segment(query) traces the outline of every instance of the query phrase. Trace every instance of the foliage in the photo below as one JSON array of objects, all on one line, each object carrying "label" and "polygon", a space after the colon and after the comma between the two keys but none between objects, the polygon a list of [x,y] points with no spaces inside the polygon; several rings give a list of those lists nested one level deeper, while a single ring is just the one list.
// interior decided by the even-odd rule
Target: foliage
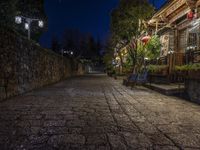
[{"label": "foliage", "polygon": [[120,0],[119,5],[117,8],[112,11],[111,18],[111,31],[113,35],[118,41],[119,43],[119,40],[129,40],[133,39],[131,38],[140,34],[140,31],[138,30],[139,26],[139,20],[145,20],[149,19],[152,15],[154,11],[153,7],[146,1],[148,0]]},{"label": "foliage", "polygon": [[150,59],[157,59],[158,58],[160,54],[161,44],[159,37],[157,35],[153,35],[155,36],[152,36],[149,42],[147,43],[146,47],[147,51],[146,56]]},{"label": "foliage", "polygon": [[[118,7],[113,10],[111,14],[111,26],[112,50],[114,54],[114,50],[118,44],[122,41],[126,41],[122,47],[125,46],[128,42],[134,43],[135,47],[133,49],[131,46],[128,50],[129,55],[132,63],[132,68],[135,68],[135,66],[139,65],[139,67],[142,66],[145,55],[145,48],[138,39],[140,38],[141,32],[145,30],[144,20],[148,20],[152,15],[154,11],[154,8],[149,4],[147,0],[120,0]],[[122,64],[125,68],[125,70],[127,66],[126,64]]]},{"label": "foliage", "polygon": [[55,35],[54,37],[53,35],[51,43],[51,48],[54,52],[59,53],[61,52],[61,47],[58,39]]},{"label": "foliage", "polygon": [[44,21],[45,23],[45,28],[42,29],[38,27],[38,26],[37,22],[33,23],[32,25],[31,38],[37,41],[39,40],[39,38],[43,32],[47,27],[47,18],[44,11],[44,0],[1,0],[0,5],[0,24],[8,27],[13,28],[16,30],[21,34],[27,36],[27,32],[24,28],[24,25],[20,24],[19,25],[15,24],[15,16],[20,15],[27,17],[34,18],[38,18]]},{"label": "foliage", "polygon": [[16,9],[17,0],[1,0],[0,5],[0,24],[6,26],[10,27],[14,27],[14,16],[17,15],[17,7]]},{"label": "foliage", "polygon": [[83,59],[92,60],[90,61],[94,63],[98,63],[101,61],[101,57],[103,56],[100,55],[101,47],[102,47],[101,42],[100,40],[96,40],[92,35],[83,33],[81,32],[77,29],[66,29],[64,32],[62,39],[62,43],[61,47],[67,51],[73,51],[74,55],[73,56],[77,58],[75,59]]},{"label": "foliage", "polygon": [[126,62],[124,62],[123,67],[123,71],[126,73],[132,72],[133,66],[133,62],[131,57],[128,53]]},{"label": "foliage", "polygon": [[196,64],[191,64],[179,66],[175,66],[175,70],[178,71],[192,71],[192,70],[196,71],[200,70],[200,63],[194,63]]},{"label": "foliage", "polygon": [[158,73],[163,71],[167,69],[169,67],[166,65],[148,65],[147,68],[148,72],[153,73]]},{"label": "foliage", "polygon": [[112,62],[114,54],[114,51],[112,43],[112,38],[108,38],[106,41],[104,48],[105,53],[103,59],[103,61],[107,68],[111,68],[111,66],[113,66]]}]

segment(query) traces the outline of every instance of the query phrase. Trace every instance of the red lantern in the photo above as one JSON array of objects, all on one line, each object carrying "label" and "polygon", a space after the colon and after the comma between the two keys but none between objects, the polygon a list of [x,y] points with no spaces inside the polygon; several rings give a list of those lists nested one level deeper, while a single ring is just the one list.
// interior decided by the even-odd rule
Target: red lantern
[{"label": "red lantern", "polygon": [[145,36],[141,39],[144,44],[147,44],[151,38],[149,35],[147,36]]},{"label": "red lantern", "polygon": [[187,15],[187,19],[190,20],[192,20],[194,18],[194,14],[193,11],[190,11]]}]

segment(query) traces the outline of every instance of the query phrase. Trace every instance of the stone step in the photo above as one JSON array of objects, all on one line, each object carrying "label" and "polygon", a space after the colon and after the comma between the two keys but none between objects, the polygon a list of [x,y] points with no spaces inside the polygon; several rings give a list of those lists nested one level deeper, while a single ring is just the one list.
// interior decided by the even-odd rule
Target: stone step
[{"label": "stone step", "polygon": [[149,84],[151,83],[145,85],[146,87],[156,91],[163,94],[168,95],[172,95],[184,93],[185,89],[184,83],[183,85],[182,83],[180,84],[176,83],[178,84],[151,84],[153,83]]}]

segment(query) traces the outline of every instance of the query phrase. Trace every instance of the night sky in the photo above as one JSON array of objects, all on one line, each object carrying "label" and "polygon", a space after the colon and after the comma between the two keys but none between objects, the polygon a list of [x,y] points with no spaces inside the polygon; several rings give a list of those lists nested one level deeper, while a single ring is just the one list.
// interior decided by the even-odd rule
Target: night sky
[{"label": "night sky", "polygon": [[[54,35],[60,38],[62,35],[63,31],[67,28],[79,29],[82,32],[86,33],[90,33],[96,37],[94,38],[99,38],[103,41],[105,39],[109,32],[110,18],[110,14],[111,10],[117,6],[118,2],[118,0],[45,0],[45,10],[46,14],[48,17],[48,31],[41,36],[40,44],[45,47],[50,47],[51,43],[51,39],[53,35]],[[156,7],[160,7],[160,5],[166,0],[154,0]]]}]

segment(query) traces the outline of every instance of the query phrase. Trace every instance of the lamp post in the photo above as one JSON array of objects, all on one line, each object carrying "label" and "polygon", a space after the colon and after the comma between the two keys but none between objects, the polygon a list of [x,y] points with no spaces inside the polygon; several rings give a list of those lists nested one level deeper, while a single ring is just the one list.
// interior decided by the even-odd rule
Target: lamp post
[{"label": "lamp post", "polygon": [[23,19],[24,20],[25,20],[24,28],[28,31],[28,38],[30,41],[31,37],[31,26],[32,22],[37,21],[38,22],[38,26],[41,28],[45,27],[44,26],[44,22],[43,21],[39,19],[35,19],[22,16],[17,16],[15,17],[15,21],[17,24],[21,24]]},{"label": "lamp post", "polygon": [[146,69],[149,58],[145,57],[144,60],[144,65],[145,69]]},{"label": "lamp post", "polygon": [[68,53],[67,52],[67,51],[63,49],[61,50],[62,54],[62,68],[63,72],[62,70],[63,76],[64,79],[64,73],[65,75],[64,71],[65,73],[64,69],[65,71],[64,66],[64,54]]},{"label": "lamp post", "polygon": [[173,57],[175,52],[170,48],[169,52],[168,50],[169,60],[169,71],[170,75],[171,73],[174,68],[174,62],[175,64]]},{"label": "lamp post", "polygon": [[74,54],[74,52],[72,51],[66,51],[65,49],[61,49],[62,57],[62,61],[63,75],[64,78],[64,54],[66,54],[72,57]]}]

